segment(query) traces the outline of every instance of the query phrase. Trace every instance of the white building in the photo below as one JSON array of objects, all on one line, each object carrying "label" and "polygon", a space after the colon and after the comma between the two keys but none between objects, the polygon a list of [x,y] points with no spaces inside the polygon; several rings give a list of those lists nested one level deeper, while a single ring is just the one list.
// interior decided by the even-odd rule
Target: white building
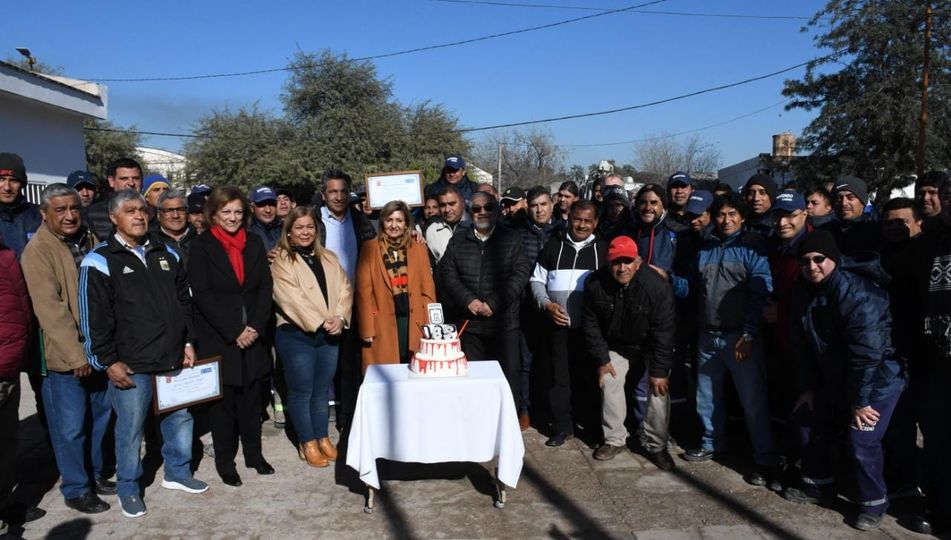
[{"label": "white building", "polygon": [[184,176],[187,163],[187,158],[183,155],[162,149],[146,147],[136,147],[136,153],[141,159],[143,166],[148,173],[158,173],[170,180],[173,185],[183,188],[186,184]]},{"label": "white building", "polygon": [[18,153],[24,160],[29,181],[27,197],[34,202],[45,184],[65,181],[69,173],[78,169],[85,169],[86,160],[83,127],[84,121],[90,118],[107,119],[107,87],[94,83],[64,77],[38,74],[0,60],[0,126],[0,151]]}]

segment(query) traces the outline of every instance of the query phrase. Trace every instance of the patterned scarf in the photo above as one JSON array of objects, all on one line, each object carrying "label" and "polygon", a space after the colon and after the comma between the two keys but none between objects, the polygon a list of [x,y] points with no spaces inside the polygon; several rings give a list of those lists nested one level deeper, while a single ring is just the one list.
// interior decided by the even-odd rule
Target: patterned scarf
[{"label": "patterned scarf", "polygon": [[385,238],[380,244],[382,257],[389,279],[389,285],[393,295],[395,312],[397,316],[406,316],[409,312],[408,289],[408,273],[407,252],[406,248],[397,244],[392,244]]},{"label": "patterned scarf", "polygon": [[939,352],[944,360],[951,360],[951,237],[943,231],[932,259],[929,280],[927,298],[925,309],[924,333],[933,338]]},{"label": "patterned scarf", "polygon": [[245,248],[247,239],[246,229],[242,227],[233,235],[229,234],[222,228],[216,224],[211,226],[210,230],[212,235],[220,242],[229,260],[239,284],[243,286],[245,277],[244,272],[243,252]]}]

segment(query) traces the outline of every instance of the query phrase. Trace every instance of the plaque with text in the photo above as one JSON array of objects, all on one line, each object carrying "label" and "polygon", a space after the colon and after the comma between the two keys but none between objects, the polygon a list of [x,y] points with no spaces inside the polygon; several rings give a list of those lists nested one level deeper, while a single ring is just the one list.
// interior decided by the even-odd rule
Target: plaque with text
[{"label": "plaque with text", "polygon": [[153,410],[156,414],[165,413],[221,398],[223,394],[223,374],[221,368],[221,356],[216,356],[204,359],[197,360],[191,368],[182,368],[172,371],[154,375],[154,384]]}]

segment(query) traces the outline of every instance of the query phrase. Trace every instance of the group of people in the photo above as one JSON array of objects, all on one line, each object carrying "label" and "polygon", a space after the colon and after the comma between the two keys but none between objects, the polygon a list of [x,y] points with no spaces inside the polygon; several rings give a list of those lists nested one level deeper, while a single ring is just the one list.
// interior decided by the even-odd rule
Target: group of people
[{"label": "group of people", "polygon": [[[239,441],[245,465],[261,475],[275,473],[261,451],[261,418],[273,386],[280,395],[301,460],[321,468],[338,457],[329,433],[332,402],[338,430],[347,430],[362,375],[370,364],[407,362],[418,347],[429,303],[442,302],[448,322],[467,326],[461,344],[470,361],[498,360],[508,381],[523,431],[533,425],[548,435],[547,446],[559,447],[575,435],[596,447],[593,458],[606,461],[632,446],[665,471],[676,466],[669,452],[672,423],[687,461],[704,461],[729,454],[728,416],[744,418],[754,459],[746,481],[775,490],[791,502],[816,503],[837,494],[835,448],[844,442],[855,476],[849,489],[859,510],[852,524],[863,531],[878,527],[892,497],[924,489],[929,507],[909,521],[917,531],[948,527],[951,469],[941,458],[949,404],[941,386],[951,372],[944,361],[951,353],[951,235],[951,186],[944,172],[931,172],[918,179],[915,199],[896,198],[874,210],[862,179],[845,176],[826,186],[777,186],[770,176],[757,173],[738,193],[723,184],[706,192],[684,172],[630,194],[618,174],[598,178],[589,201],[575,182],[503,191],[469,180],[463,156],[449,155],[419,210],[395,200],[376,210],[365,207],[346,172],[328,169],[311,204],[298,206],[291,192],[260,185],[246,194],[233,186],[194,186],[187,195],[129,158],[116,161],[107,174],[108,193],[84,170],[45,188],[38,207],[24,200],[25,168],[19,156],[0,153],[0,301],[6,313],[0,366],[0,499],[13,485],[19,370],[29,372],[62,478],[61,490],[68,506],[89,514],[110,508],[98,495],[117,494],[124,515],[143,516],[140,444],[152,431],[160,434],[166,488],[197,494],[209,489],[192,471],[193,416],[209,421],[216,471],[226,485],[241,486],[236,464]],[[197,408],[150,414],[153,376],[217,355],[224,375],[223,398]],[[116,481],[109,481],[101,445],[114,417]],[[924,452],[917,449],[918,428],[924,436]]]}]

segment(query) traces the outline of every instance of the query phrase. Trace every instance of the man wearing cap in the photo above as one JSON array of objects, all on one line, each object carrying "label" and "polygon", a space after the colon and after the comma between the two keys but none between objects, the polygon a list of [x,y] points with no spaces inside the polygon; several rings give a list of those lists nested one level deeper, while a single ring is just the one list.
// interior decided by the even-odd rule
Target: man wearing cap
[{"label": "man wearing cap", "polygon": [[277,215],[277,195],[273,189],[267,186],[259,186],[252,189],[249,197],[252,217],[248,230],[260,238],[269,254],[275,247],[280,238],[282,222]]},{"label": "man wearing cap", "polygon": [[504,226],[498,226],[499,203],[488,193],[474,193],[471,200],[472,226],[456,232],[439,262],[436,274],[437,292],[446,309],[447,320],[459,326],[465,321],[469,322],[461,338],[464,351],[470,360],[498,360],[510,386],[516,407],[521,405],[521,367],[519,345],[519,307],[529,278],[530,270],[524,259],[522,238],[518,232]]},{"label": "man wearing cap", "polygon": [[770,237],[774,229],[770,212],[773,199],[777,196],[777,186],[771,177],[762,173],[758,173],[750,178],[744,186],[743,195],[750,213],[745,225],[747,229],[758,233],[765,238]]},{"label": "man wearing cap", "polygon": [[742,197],[734,192],[716,198],[709,209],[714,223],[714,233],[702,244],[690,283],[690,289],[696,288],[699,304],[699,327],[697,363],[697,410],[703,425],[701,447],[686,451],[685,458],[689,461],[705,461],[727,451],[725,377],[730,376],[738,393],[752,444],[756,469],[745,478],[750,484],[779,489],[774,468],[778,462],[774,454],[764,375],[761,331],[764,306],[773,287],[764,242],[761,236],[743,227],[748,210]]},{"label": "man wearing cap", "polygon": [[207,226],[203,211],[205,202],[207,195],[200,193],[193,192],[186,197],[187,213],[187,219],[190,226],[194,229],[196,234],[200,234],[206,230]]},{"label": "man wearing cap", "polygon": [[791,346],[793,292],[801,274],[796,253],[797,246],[804,235],[813,229],[808,220],[805,201],[801,194],[793,190],[784,190],[776,196],[770,212],[773,219],[774,233],[767,241],[769,262],[773,284],[773,291],[764,310],[764,318],[767,324],[764,329],[764,340],[767,382],[772,413],[776,418],[786,418],[796,397],[794,386],[791,382],[795,374]]},{"label": "man wearing cap", "polygon": [[98,191],[98,186],[92,173],[88,171],[77,170],[71,173],[67,178],[66,186],[76,190],[80,197],[82,207],[87,207],[94,202]]},{"label": "man wearing cap", "polygon": [[690,197],[694,190],[690,176],[686,173],[678,171],[668,178],[667,187],[670,215],[668,221],[668,227],[673,231],[678,233],[691,227],[689,221],[685,216],[685,209]]},{"label": "man wearing cap", "polygon": [[633,226],[629,212],[630,206],[630,199],[622,186],[612,185],[603,189],[601,211],[597,233],[599,237],[608,242],[621,235],[633,235]]},{"label": "man wearing cap", "polygon": [[106,392],[107,379],[104,373],[94,371],[86,360],[79,324],[80,314],[78,302],[79,264],[97,243],[97,239],[82,225],[80,196],[73,188],[57,183],[46,187],[41,196],[41,211],[44,223],[23,252],[22,265],[36,316],[43,331],[43,342],[47,372],[42,391],[54,454],[62,479],[60,490],[67,506],[83,513],[101,513],[111,508],[97,494],[116,495],[116,484],[103,478],[103,440],[112,415]]},{"label": "man wearing cap", "polygon": [[279,187],[276,191],[276,203],[277,217],[283,224],[283,221],[291,210],[297,206],[293,193],[290,189]]},{"label": "man wearing cap", "polygon": [[527,211],[527,202],[525,198],[525,192],[517,186],[513,186],[506,189],[502,194],[500,200],[502,216],[507,224],[515,222],[525,218],[525,214]]},{"label": "man wearing cap", "polygon": [[[111,163],[107,171],[107,183],[112,193],[124,189],[133,189],[138,192],[142,189],[142,166],[134,159],[126,157],[118,159]],[[83,221],[86,226],[97,238],[104,239],[110,237],[115,229],[110,217],[108,207],[108,197],[101,197],[99,200],[84,208]]]},{"label": "man wearing cap", "polygon": [[881,247],[881,238],[882,230],[880,225],[876,222],[871,214],[865,214],[865,207],[868,200],[867,186],[864,180],[854,176],[845,176],[840,178],[835,182],[832,193],[833,203],[836,218],[822,227],[833,235],[839,248],[844,255],[853,255],[862,252],[878,252]]},{"label": "man wearing cap", "polygon": [[607,252],[608,264],[590,275],[584,285],[583,328],[586,346],[597,367],[602,394],[602,424],[605,441],[594,453],[595,460],[610,460],[625,448],[628,435],[625,425],[627,414],[627,396],[624,389],[627,379],[639,380],[646,371],[650,385],[645,417],[639,431],[640,442],[653,463],[663,470],[673,470],[674,464],[668,452],[670,399],[668,378],[673,361],[675,315],[673,294],[665,279],[641,263],[636,243],[628,236],[619,236],[612,241]]},{"label": "man wearing cap", "polygon": [[[576,423],[593,432],[597,428],[600,416],[597,406],[597,388],[594,384],[593,371],[587,357],[582,326],[584,302],[584,285],[586,277],[605,264],[607,247],[594,233],[597,227],[597,207],[592,201],[583,201],[573,207],[569,216],[567,231],[557,230],[545,245],[534,267],[530,283],[531,297],[535,305],[531,311],[532,317],[539,319],[539,310],[545,314],[537,350],[548,359],[550,385],[546,392],[552,417],[553,433],[545,444],[552,447],[560,446],[572,436]],[[522,306],[524,324],[528,307]]]},{"label": "man wearing cap", "polygon": [[40,226],[42,221],[38,207],[34,204],[27,201],[22,190],[27,185],[27,175],[24,163],[19,155],[11,153],[0,153],[0,236],[3,240],[4,244],[11,248],[19,259],[27,243]]},{"label": "man wearing cap", "polygon": [[446,185],[436,194],[441,218],[433,219],[424,231],[424,235],[432,258],[434,263],[438,263],[444,255],[450,241],[454,234],[459,228],[466,228],[472,224],[466,209],[466,205],[459,188],[454,185]]},{"label": "man wearing cap", "polygon": [[190,226],[187,217],[188,206],[184,193],[176,189],[171,189],[163,192],[157,199],[157,207],[159,227],[150,232],[152,241],[161,242],[175,249],[181,257],[182,266],[186,268],[192,240],[199,234]]},{"label": "man wearing cap", "polygon": [[802,276],[796,288],[793,318],[797,322],[794,333],[799,398],[794,407],[794,421],[800,432],[802,482],[800,487],[788,487],[783,494],[786,499],[802,503],[834,500],[835,469],[830,459],[837,433],[844,426],[855,474],[858,515],[851,525],[860,530],[873,530],[879,527],[888,505],[887,489],[883,477],[882,439],[906,381],[903,369],[892,346],[888,296],[882,286],[888,279],[875,259],[845,260],[829,231],[820,230],[804,235],[796,249]]},{"label": "man wearing cap", "polygon": [[164,192],[170,190],[170,183],[165,177],[159,174],[149,174],[143,179],[142,188],[142,193],[152,212],[158,207],[158,197]]},{"label": "man wearing cap", "polygon": [[437,195],[448,185],[453,185],[458,189],[463,200],[468,204],[471,199],[473,194],[478,191],[478,185],[467,177],[466,170],[466,162],[460,155],[454,154],[447,157],[438,180],[430,185],[426,186],[425,193],[426,196]]}]

